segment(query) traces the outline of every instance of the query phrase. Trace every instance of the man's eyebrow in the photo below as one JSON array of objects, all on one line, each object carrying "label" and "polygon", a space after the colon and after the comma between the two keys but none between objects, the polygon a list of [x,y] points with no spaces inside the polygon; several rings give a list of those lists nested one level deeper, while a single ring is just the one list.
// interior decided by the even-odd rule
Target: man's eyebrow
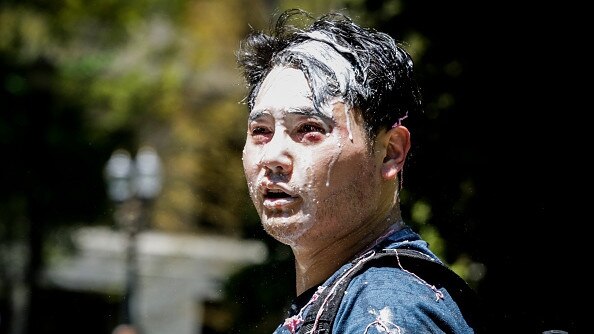
[{"label": "man's eyebrow", "polygon": [[[317,110],[311,107],[298,107],[296,108],[288,108],[287,111],[290,114],[296,115],[300,115],[312,117],[317,117],[322,119],[325,121],[332,122],[333,120],[332,118]],[[251,112],[248,117],[248,121],[253,121],[265,115],[269,115],[271,112],[267,109],[260,110],[256,110]]]},{"label": "man's eyebrow", "polygon": [[263,116],[263,115],[268,113],[268,111],[266,110],[256,110],[258,111],[253,111],[249,114],[248,119],[250,122]]},{"label": "man's eyebrow", "polygon": [[297,114],[309,116],[318,116],[320,113],[315,110],[314,108],[310,107],[297,107],[295,108],[288,108],[288,112],[293,114]]},{"label": "man's eyebrow", "polygon": [[305,116],[316,117],[320,118],[327,122],[333,122],[332,118],[317,110],[311,107],[304,107],[302,108],[292,108],[287,111],[292,114],[296,114]]}]

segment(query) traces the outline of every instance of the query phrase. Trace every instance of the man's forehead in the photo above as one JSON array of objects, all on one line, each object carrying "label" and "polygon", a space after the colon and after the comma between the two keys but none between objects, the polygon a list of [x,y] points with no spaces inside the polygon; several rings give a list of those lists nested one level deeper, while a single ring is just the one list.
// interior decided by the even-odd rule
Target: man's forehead
[{"label": "man's forehead", "polygon": [[303,72],[297,69],[286,67],[275,67],[272,71],[268,73],[258,91],[255,100],[254,110],[258,105],[271,106],[276,106],[307,105],[312,103],[312,92]]},{"label": "man's forehead", "polygon": [[[286,66],[275,66],[265,77],[262,84],[260,90],[266,87],[283,87],[294,86],[299,89],[300,92],[307,93],[306,95],[311,95],[311,89],[305,75],[303,71],[297,68]],[[261,90],[259,94],[261,94]]]},{"label": "man's forehead", "polygon": [[262,113],[275,113],[280,112],[290,114],[296,114],[332,118],[332,106],[330,105],[319,108],[314,108],[313,94],[305,75],[301,70],[290,67],[279,66],[274,68],[266,77],[256,96],[254,105],[249,118],[261,117]]}]

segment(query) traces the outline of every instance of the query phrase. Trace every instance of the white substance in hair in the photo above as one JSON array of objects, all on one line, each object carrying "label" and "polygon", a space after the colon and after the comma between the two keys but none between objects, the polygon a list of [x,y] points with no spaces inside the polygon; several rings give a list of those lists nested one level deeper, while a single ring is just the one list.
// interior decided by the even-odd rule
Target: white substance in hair
[{"label": "white substance in hair", "polygon": [[[345,96],[349,87],[355,87],[357,84],[355,78],[355,71],[351,64],[344,57],[341,53],[353,53],[349,50],[334,44],[327,42],[327,37],[319,33],[313,32],[307,35],[314,40],[302,43],[288,49],[292,52],[305,54],[314,56],[315,59],[329,67],[334,74],[338,84],[341,97]],[[340,52],[338,52],[336,48],[338,48]]]}]

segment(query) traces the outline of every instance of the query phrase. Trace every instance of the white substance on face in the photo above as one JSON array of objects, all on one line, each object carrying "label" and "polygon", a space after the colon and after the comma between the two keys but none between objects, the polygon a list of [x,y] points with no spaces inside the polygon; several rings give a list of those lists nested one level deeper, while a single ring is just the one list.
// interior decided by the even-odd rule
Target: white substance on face
[{"label": "white substance on face", "polygon": [[345,103],[344,108],[345,116],[346,120],[346,124],[348,133],[348,137],[351,143],[352,141],[353,143],[353,138],[351,125],[350,116],[350,107],[348,107]]},{"label": "white substance on face", "polygon": [[329,187],[330,185],[330,176],[332,169],[332,168],[338,159],[342,150],[342,146],[340,144],[339,146],[339,152],[334,155],[333,155],[331,160],[328,166],[326,182],[325,183],[326,187]]},{"label": "white substance on face", "polygon": [[[300,69],[281,67],[272,70],[264,81],[256,99],[250,122],[250,129],[262,122],[264,127],[271,131],[274,137],[268,142],[256,142],[248,131],[243,156],[243,162],[251,196],[265,231],[279,241],[292,247],[298,253],[300,248],[328,243],[328,235],[342,236],[356,228],[357,223],[366,219],[374,213],[377,200],[374,192],[378,182],[370,182],[365,178],[360,178],[360,174],[371,175],[374,162],[369,158],[363,132],[359,131],[358,124],[349,118],[354,116],[355,111],[343,110],[336,103],[344,103],[342,96],[330,97],[318,111],[311,98],[311,87]],[[318,138],[315,143],[302,143],[291,137],[302,119],[306,119],[307,111],[304,116],[292,116],[293,112],[299,113],[304,110],[313,110],[313,118],[318,117],[327,123],[325,137]],[[284,192],[291,195],[283,198],[274,198],[265,194],[270,190]],[[346,206],[337,213],[336,207]],[[308,47],[313,48],[311,42]]]},{"label": "white substance on face", "polygon": [[[308,54],[315,54],[320,61],[328,66],[335,75],[337,81],[339,86],[339,91],[341,95],[340,100],[344,97],[347,92],[347,87],[356,85],[354,69],[344,56],[339,52],[346,53],[352,53],[351,51],[333,43],[324,35],[319,32],[312,32],[307,34],[313,40],[308,42],[303,43],[291,48],[293,51]],[[353,142],[350,107],[347,102],[343,105],[349,142]],[[339,158],[342,147],[339,147],[339,151],[332,158],[328,166],[327,178],[325,183],[326,187],[330,187],[330,175],[334,164]],[[333,117],[333,108],[331,102],[328,108],[324,107],[320,112],[329,117]]]},{"label": "white substance on face", "polygon": [[[338,159],[342,151],[342,145],[340,139],[340,135],[338,132],[337,136],[339,137],[338,144],[338,151],[331,157],[331,161],[328,165],[327,175],[325,184],[327,188],[328,187],[330,186],[330,176],[332,169],[334,165]],[[347,128],[350,128],[350,125],[348,123],[348,116],[347,118]],[[332,110],[334,106],[332,106],[326,109]],[[349,129],[349,138],[351,138],[351,134]]]},{"label": "white substance on face", "polygon": [[[327,178],[325,183],[326,187],[330,187],[330,176],[332,168],[342,152],[343,146],[340,139],[340,134],[336,134],[339,138],[338,143],[338,150],[336,154],[332,156],[330,163],[328,165]],[[351,126],[350,115],[350,107],[345,103],[343,103],[343,109],[344,111],[349,141],[352,143],[353,141],[353,135]],[[333,110],[335,104],[343,101],[335,100],[328,109]],[[329,133],[326,135],[328,136],[331,134]]]}]

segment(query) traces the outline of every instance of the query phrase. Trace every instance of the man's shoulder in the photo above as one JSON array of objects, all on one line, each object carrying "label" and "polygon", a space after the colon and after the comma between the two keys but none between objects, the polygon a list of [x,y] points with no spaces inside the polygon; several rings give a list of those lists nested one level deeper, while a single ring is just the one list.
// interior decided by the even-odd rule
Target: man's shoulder
[{"label": "man's shoulder", "polygon": [[309,332],[318,324],[325,327],[332,326],[334,333],[345,333],[366,332],[369,326],[379,326],[388,332],[393,331],[399,332],[406,331],[468,333],[473,333],[455,299],[464,301],[467,291],[465,282],[445,265],[419,240],[412,242],[396,240],[387,245],[380,245],[360,256],[339,270],[319,291],[305,318],[303,333]]},{"label": "man's shoulder", "polygon": [[[425,303],[433,305],[436,300],[443,299],[445,290],[444,288],[438,288],[431,282],[424,279],[422,273],[414,269],[408,270],[397,264],[393,265],[382,265],[380,266],[372,265],[364,269],[358,274],[352,278],[345,291],[343,298],[343,303],[346,304],[364,301],[368,305],[374,304],[388,305],[390,304],[402,306],[409,305],[417,307]],[[440,306],[448,306],[442,302]]]},{"label": "man's shoulder", "polygon": [[336,315],[335,328],[339,332],[345,332],[361,326],[372,321],[384,321],[386,326],[393,325],[401,329],[409,329],[433,331],[440,326],[446,326],[458,333],[472,333],[457,303],[450,292],[455,293],[451,288],[435,281],[433,275],[427,273],[433,270],[441,272],[436,276],[443,277],[448,269],[430,253],[420,252],[415,250],[401,249],[396,249],[394,253],[385,255],[379,262],[369,261],[367,266],[359,271],[351,280],[346,289]]},{"label": "man's shoulder", "polygon": [[362,270],[361,272],[352,278],[347,288],[347,293],[369,293],[372,291],[380,289],[387,293],[393,292],[397,294],[410,291],[414,293],[426,291],[427,287],[420,283],[423,281],[415,274],[397,266],[389,266],[384,265],[380,266],[371,266]]}]

